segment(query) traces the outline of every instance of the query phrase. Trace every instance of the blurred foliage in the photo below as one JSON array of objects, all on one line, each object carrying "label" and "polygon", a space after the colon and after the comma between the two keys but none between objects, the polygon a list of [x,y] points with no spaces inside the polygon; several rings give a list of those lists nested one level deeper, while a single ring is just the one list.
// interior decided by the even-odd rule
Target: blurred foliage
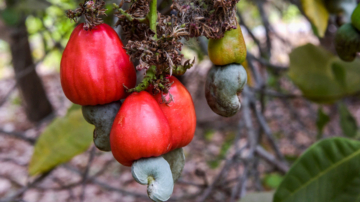
[{"label": "blurred foliage", "polygon": [[313,26],[314,32],[316,34],[320,37],[323,37],[327,28],[329,16],[330,15],[325,6],[325,4],[323,0],[301,0],[302,7],[306,16],[308,17]]},{"label": "blurred foliage", "polygon": [[301,15],[301,14],[297,6],[295,5],[289,5],[288,8],[283,11],[283,18],[282,18],[284,21],[289,23],[290,22],[294,20],[299,18]]},{"label": "blurred foliage", "polygon": [[354,138],[357,134],[358,128],[357,123],[355,119],[350,112],[347,107],[344,103],[339,103],[338,107],[340,118],[340,125],[344,135],[350,137]]},{"label": "blurred foliage", "polygon": [[265,175],[264,180],[263,178],[263,182],[264,186],[270,189],[275,189],[279,186],[283,179],[283,176],[277,173],[273,173]]},{"label": "blurred foliage", "polygon": [[[29,34],[29,39],[32,46],[33,56],[36,61],[44,59],[41,66],[42,69],[53,70],[59,70],[61,56],[63,49],[66,45],[72,31],[77,24],[67,18],[65,12],[70,9],[75,9],[81,1],[79,0],[74,1],[68,0],[8,0],[13,4],[6,6],[5,1],[1,0],[0,3],[0,20],[4,21],[9,26],[15,26],[22,18],[26,18],[26,24]],[[108,16],[103,20],[109,24],[113,24],[114,19],[112,9],[112,3],[116,2],[115,0],[107,1]],[[8,47],[2,48],[4,42],[0,40],[0,58],[7,58],[6,54],[10,54]],[[8,64],[0,60],[0,79],[2,76],[4,67],[9,67]],[[83,22],[80,18],[78,23]]]},{"label": "blurred foliage", "polygon": [[183,42],[185,46],[182,48],[181,52],[184,56],[184,58],[192,60],[194,59],[194,55],[198,56],[197,57],[196,60],[197,62],[201,62],[204,59],[205,55],[201,49],[200,46],[199,42],[197,38],[191,38],[187,41],[184,40]]},{"label": "blurred foliage", "polygon": [[317,129],[317,139],[320,139],[322,136],[324,127],[329,123],[330,119],[329,115],[328,115],[323,111],[322,107],[319,107],[317,114],[317,119],[316,123]]},{"label": "blurred foliage", "polygon": [[211,129],[207,129],[206,131],[205,129],[204,136],[206,141],[211,141],[212,138],[216,132],[215,130]]},{"label": "blurred foliage", "polygon": [[69,161],[75,156],[83,152],[88,149],[92,142],[92,132],[94,127],[86,122],[83,117],[81,109],[75,105],[68,110],[68,114],[64,117],[56,118],[42,133],[35,144],[34,151],[29,166],[29,174],[34,175],[46,172],[60,164]]},{"label": "blurred foliage", "polygon": [[290,54],[290,67],[288,74],[292,81],[299,87],[303,94],[303,96],[317,103],[332,103],[342,98],[342,97],[354,94],[360,91],[360,67],[360,60],[358,59],[353,62],[344,62],[334,55],[322,48],[311,44],[308,44],[303,46],[295,48]]}]

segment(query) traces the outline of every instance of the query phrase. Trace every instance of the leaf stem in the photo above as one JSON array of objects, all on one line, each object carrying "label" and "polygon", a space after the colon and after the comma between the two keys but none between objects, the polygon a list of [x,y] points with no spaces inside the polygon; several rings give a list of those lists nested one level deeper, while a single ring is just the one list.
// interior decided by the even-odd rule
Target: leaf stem
[{"label": "leaf stem", "polygon": [[147,18],[137,18],[131,17],[133,16],[128,13],[126,13],[126,11],[119,7],[117,4],[113,3],[113,5],[122,15],[126,17],[127,20],[131,21],[136,20],[140,22],[146,22]]},{"label": "leaf stem", "polygon": [[156,27],[157,23],[157,0],[152,0],[150,4],[150,10],[147,17],[149,20],[149,25],[151,30],[155,33],[154,38],[157,39]]}]

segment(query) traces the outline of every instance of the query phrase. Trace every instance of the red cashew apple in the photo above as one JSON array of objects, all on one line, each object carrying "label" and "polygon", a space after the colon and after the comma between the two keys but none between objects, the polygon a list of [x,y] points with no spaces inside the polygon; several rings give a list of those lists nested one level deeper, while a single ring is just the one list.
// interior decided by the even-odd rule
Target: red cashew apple
[{"label": "red cashew apple", "polygon": [[[154,97],[160,104],[161,108],[169,122],[172,135],[172,150],[174,149],[183,147],[189,144],[193,138],[195,132],[196,124],[196,117],[194,105],[190,94],[187,89],[183,86],[179,80],[174,77],[170,77],[169,80],[173,83],[169,91],[172,96],[173,101],[168,104],[162,103],[161,93],[154,95]],[[170,100],[170,94],[165,95],[166,100]]]},{"label": "red cashew apple", "polygon": [[171,86],[169,91],[173,98],[172,102],[168,104],[162,103],[160,94],[154,96],[145,91],[132,93],[130,96],[126,98],[115,119],[110,134],[110,140],[111,150],[116,160],[123,165],[127,166],[131,166],[133,162],[139,159],[159,156],[175,149],[183,147],[190,143],[194,135],[196,124],[196,117],[193,102],[189,93],[183,85],[174,77],[169,77],[170,81],[174,82]]},{"label": "red cashew apple", "polygon": [[74,103],[81,105],[94,105],[111,103],[126,97],[125,86],[132,89],[136,83],[136,71],[126,52],[123,48],[123,44],[115,31],[108,24],[101,24],[88,31],[83,29],[83,24],[79,24],[72,33],[62,56],[60,68],[61,84],[64,92],[67,98]]}]

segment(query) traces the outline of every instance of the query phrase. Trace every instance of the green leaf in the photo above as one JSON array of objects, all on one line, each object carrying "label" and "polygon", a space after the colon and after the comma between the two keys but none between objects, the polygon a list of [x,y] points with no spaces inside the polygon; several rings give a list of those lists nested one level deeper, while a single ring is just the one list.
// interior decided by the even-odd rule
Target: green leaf
[{"label": "green leaf", "polygon": [[337,137],[333,138],[325,139],[311,146],[293,165],[285,177],[283,181],[275,193],[273,202],[341,202],[360,202],[360,142],[344,138]]},{"label": "green leaf", "polygon": [[70,110],[66,116],[55,119],[44,131],[40,136],[36,142],[33,155],[29,165],[29,174],[34,175],[48,171],[60,164],[69,161],[75,156],[85,151],[92,144],[92,131],[94,127],[86,122],[82,116],[81,108],[76,110]]},{"label": "green leaf", "polygon": [[264,185],[265,185],[270,188],[275,189],[280,185],[283,179],[283,176],[279,175],[281,174],[276,173],[272,173],[267,175],[266,175],[263,181]]},{"label": "green leaf", "polygon": [[340,125],[344,135],[350,137],[355,137],[357,134],[358,127],[355,119],[349,111],[347,107],[342,103],[340,103],[338,108],[340,117]]},{"label": "green leaf", "polygon": [[20,19],[20,17],[21,17],[19,13],[15,11],[15,9],[10,8],[6,8],[0,12],[0,16],[6,24],[12,26],[17,24]]},{"label": "green leaf", "polygon": [[333,73],[337,82],[344,88],[346,88],[346,72],[344,68],[337,63],[333,63],[331,66]]},{"label": "green leaf", "polygon": [[320,139],[322,137],[323,129],[330,120],[330,118],[327,114],[326,115],[323,111],[321,107],[318,110],[316,124],[318,132],[317,136],[318,138],[316,139]]},{"label": "green leaf", "polygon": [[72,104],[68,109],[67,114],[70,114],[72,111],[81,110],[81,107],[83,106],[76,104]]},{"label": "green leaf", "polygon": [[352,62],[344,62],[323,48],[315,46],[311,44],[307,44],[293,50],[290,55],[290,67],[288,73],[288,75],[291,79],[299,88],[305,97],[317,103],[332,103],[346,96],[356,93],[360,91],[360,60],[358,59]]},{"label": "green leaf", "polygon": [[274,192],[256,192],[254,193],[250,193],[246,195],[244,195],[246,196],[239,201],[240,202],[272,202],[272,197],[273,199]]},{"label": "green leaf", "polygon": [[329,13],[326,8],[324,4],[323,0],[301,0],[302,7],[306,16],[307,16],[315,29],[315,33],[320,37],[323,37],[327,28],[329,16]]}]

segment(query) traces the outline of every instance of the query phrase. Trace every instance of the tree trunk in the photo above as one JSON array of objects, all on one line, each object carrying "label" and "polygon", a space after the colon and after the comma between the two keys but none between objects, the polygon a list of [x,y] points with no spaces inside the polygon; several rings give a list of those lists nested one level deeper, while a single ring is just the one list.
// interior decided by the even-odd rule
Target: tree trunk
[{"label": "tree trunk", "polygon": [[48,99],[41,80],[38,75],[34,67],[31,51],[28,39],[28,34],[24,19],[15,26],[8,26],[10,37],[9,43],[10,45],[12,60],[18,87],[20,91],[22,97],[22,101],[27,117],[30,121],[35,122],[39,121],[48,115],[52,113],[53,109]]}]

